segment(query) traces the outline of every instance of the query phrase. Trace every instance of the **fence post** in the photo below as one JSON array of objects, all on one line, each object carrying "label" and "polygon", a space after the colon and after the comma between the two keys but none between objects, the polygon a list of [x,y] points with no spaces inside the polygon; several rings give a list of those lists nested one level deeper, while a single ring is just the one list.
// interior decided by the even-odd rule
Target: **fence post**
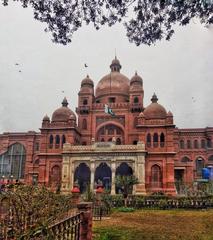
[{"label": "fence post", "polygon": [[92,203],[90,202],[84,202],[77,204],[78,211],[82,213],[81,216],[80,234],[80,239],[78,240],[92,240]]}]

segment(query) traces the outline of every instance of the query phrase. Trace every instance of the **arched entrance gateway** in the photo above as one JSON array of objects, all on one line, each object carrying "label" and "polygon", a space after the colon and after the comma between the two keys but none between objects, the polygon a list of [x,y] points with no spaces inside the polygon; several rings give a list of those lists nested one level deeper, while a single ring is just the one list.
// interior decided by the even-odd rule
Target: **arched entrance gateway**
[{"label": "arched entrance gateway", "polygon": [[[117,168],[115,174],[116,176],[120,175],[121,176],[129,176],[133,175],[133,171],[132,168],[126,163],[124,162],[120,164]],[[116,187],[116,194],[121,193],[122,193],[122,189],[117,186]]]},{"label": "arched entrance gateway", "polygon": [[89,167],[84,163],[80,163],[78,167],[75,169],[74,178],[74,182],[77,182],[79,184],[80,192],[82,193],[86,191],[86,189],[90,184],[90,180],[91,172]]},{"label": "arched entrance gateway", "polygon": [[105,163],[100,163],[100,165],[96,168],[95,173],[95,183],[97,184],[101,181],[103,185],[104,189],[108,190],[106,191],[111,191],[112,176],[112,172],[110,167]]}]

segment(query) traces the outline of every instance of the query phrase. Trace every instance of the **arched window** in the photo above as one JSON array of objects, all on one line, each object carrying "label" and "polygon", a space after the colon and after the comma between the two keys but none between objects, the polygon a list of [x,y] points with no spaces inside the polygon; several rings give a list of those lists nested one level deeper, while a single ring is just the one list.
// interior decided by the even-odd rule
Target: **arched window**
[{"label": "arched window", "polygon": [[202,176],[202,170],[204,167],[204,160],[200,157],[196,159],[196,168],[197,176],[200,177]]},{"label": "arched window", "polygon": [[152,187],[156,187],[157,188],[162,187],[162,175],[161,168],[157,165],[153,165],[151,169],[151,183]]},{"label": "arched window", "polygon": [[104,137],[103,139],[102,137],[101,142],[105,142]]},{"label": "arched window", "polygon": [[66,139],[65,135],[62,135],[62,148],[64,143],[65,144],[66,143]]},{"label": "arched window", "polygon": [[208,138],[207,141],[207,148],[212,148],[212,142],[210,138]]},{"label": "arched window", "polygon": [[88,104],[88,100],[86,99],[83,100],[83,105],[87,105]]},{"label": "arched window", "polygon": [[0,156],[0,176],[4,176],[6,180],[7,179],[10,180],[19,179],[23,179],[24,177],[25,166],[26,158],[26,152],[25,148],[22,144],[18,143],[16,143],[10,146],[9,145],[8,151]]},{"label": "arched window", "polygon": [[180,148],[183,149],[185,148],[185,145],[184,140],[180,140]]},{"label": "arched window", "polygon": [[60,136],[58,135],[56,135],[55,140],[55,148],[59,148],[60,146]]},{"label": "arched window", "polygon": [[165,137],[164,133],[161,133],[160,138],[160,146],[163,147],[165,146]]},{"label": "arched window", "polygon": [[83,119],[82,124],[82,128],[83,130],[87,130],[87,120],[85,119]]},{"label": "arched window", "polygon": [[201,142],[201,148],[206,148],[206,143],[205,139],[202,139]]},{"label": "arched window", "polygon": [[84,145],[84,146],[88,144],[84,141],[83,143],[82,141],[82,145]]},{"label": "arched window", "polygon": [[158,134],[156,133],[154,133],[153,138],[153,145],[154,147],[158,147]]},{"label": "arched window", "polygon": [[54,140],[53,135],[50,135],[49,140],[49,148],[53,148],[53,144]]},{"label": "arched window", "polygon": [[191,140],[187,140],[187,148],[190,149],[191,149]]},{"label": "arched window", "polygon": [[190,162],[192,161],[187,157],[185,155],[181,160],[181,162],[185,163]]},{"label": "arched window", "polygon": [[137,145],[138,141],[136,140],[134,140],[133,143],[133,145]]},{"label": "arched window", "polygon": [[198,141],[199,140],[194,140],[194,148],[197,149],[199,148]]},{"label": "arched window", "polygon": [[138,97],[134,97],[134,103],[138,103],[139,101]]},{"label": "arched window", "polygon": [[151,147],[151,135],[152,134],[148,133],[146,139],[146,143],[147,147]]}]

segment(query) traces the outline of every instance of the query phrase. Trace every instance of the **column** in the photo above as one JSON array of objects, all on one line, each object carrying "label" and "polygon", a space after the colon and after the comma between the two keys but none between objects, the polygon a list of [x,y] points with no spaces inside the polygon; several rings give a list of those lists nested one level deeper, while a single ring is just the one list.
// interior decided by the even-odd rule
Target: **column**
[{"label": "column", "polygon": [[91,166],[90,164],[91,168],[90,167],[91,175],[91,182],[90,185],[91,183],[90,187],[93,192],[94,188],[94,177],[95,165],[95,161],[93,160],[91,160]]},{"label": "column", "polygon": [[111,167],[112,175],[111,190],[111,194],[114,195],[115,195],[115,178],[116,164],[114,158],[111,162]]},{"label": "column", "polygon": [[145,186],[145,158],[144,154],[142,154],[137,156],[137,160],[135,162],[135,169],[136,177],[138,178],[139,184],[138,183],[135,187],[135,194],[144,194],[146,193]]}]

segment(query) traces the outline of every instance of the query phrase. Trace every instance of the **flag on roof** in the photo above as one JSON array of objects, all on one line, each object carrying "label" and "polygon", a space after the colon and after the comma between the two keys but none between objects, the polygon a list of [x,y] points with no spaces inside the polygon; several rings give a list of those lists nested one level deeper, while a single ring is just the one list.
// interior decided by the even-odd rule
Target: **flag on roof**
[{"label": "flag on roof", "polygon": [[111,116],[115,116],[115,114],[110,107],[106,104],[105,103],[104,111],[106,114],[110,114]]}]

